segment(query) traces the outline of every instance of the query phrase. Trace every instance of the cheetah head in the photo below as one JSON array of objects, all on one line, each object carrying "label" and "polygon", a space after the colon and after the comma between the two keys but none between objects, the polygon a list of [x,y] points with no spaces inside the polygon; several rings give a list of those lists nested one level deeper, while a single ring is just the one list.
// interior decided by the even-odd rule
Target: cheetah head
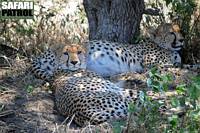
[{"label": "cheetah head", "polygon": [[184,39],[181,33],[180,34],[180,29],[179,25],[175,24],[173,24],[165,23],[165,24],[158,26],[158,27],[155,32],[154,35],[155,38],[154,39],[157,44],[162,47],[173,51],[180,51],[182,48],[184,44]]},{"label": "cheetah head", "polygon": [[75,44],[71,44],[71,45],[64,46],[64,48],[62,50],[59,60],[60,67],[64,70],[69,70],[74,71],[79,69],[83,69],[86,68],[86,51],[84,47],[80,45]]}]

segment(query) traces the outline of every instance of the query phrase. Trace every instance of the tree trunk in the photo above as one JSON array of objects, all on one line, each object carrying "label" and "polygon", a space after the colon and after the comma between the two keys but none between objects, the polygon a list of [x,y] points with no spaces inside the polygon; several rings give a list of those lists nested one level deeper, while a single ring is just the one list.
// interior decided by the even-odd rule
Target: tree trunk
[{"label": "tree trunk", "polygon": [[95,39],[100,40],[106,40],[119,42],[126,43],[130,43],[136,33],[138,32],[140,23],[144,9],[144,0],[84,0],[83,2],[84,6],[87,16],[89,24],[89,39],[91,40]]}]

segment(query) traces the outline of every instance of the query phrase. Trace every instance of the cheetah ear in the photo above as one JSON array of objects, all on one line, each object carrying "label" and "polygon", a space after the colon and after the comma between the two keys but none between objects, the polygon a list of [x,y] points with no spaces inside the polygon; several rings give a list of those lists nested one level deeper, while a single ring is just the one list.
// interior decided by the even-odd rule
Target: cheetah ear
[{"label": "cheetah ear", "polygon": [[147,27],[149,28],[145,28],[144,35],[149,37],[150,38],[155,38],[156,36],[156,31],[154,27]]},{"label": "cheetah ear", "polygon": [[58,44],[58,43],[53,45],[49,48],[53,51],[54,51],[54,52],[57,56],[61,56],[62,53],[65,46],[69,45],[67,44],[60,43]]},{"label": "cheetah ear", "polygon": [[179,32],[180,30],[180,29],[179,25],[170,23],[166,23],[159,25],[155,32],[156,34],[156,36],[162,36],[170,32]]},{"label": "cheetah ear", "polygon": [[180,32],[180,26],[177,24],[172,24],[172,30],[175,32]]},{"label": "cheetah ear", "polygon": [[162,25],[160,25],[155,29],[154,36],[162,36],[162,34],[164,30]]}]

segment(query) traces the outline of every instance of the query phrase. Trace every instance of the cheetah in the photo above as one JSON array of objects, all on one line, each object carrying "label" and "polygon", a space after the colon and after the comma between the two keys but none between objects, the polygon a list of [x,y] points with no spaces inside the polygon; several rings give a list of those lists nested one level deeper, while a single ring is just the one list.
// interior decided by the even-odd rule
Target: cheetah
[{"label": "cheetah", "polygon": [[159,26],[154,35],[153,41],[149,40],[145,42],[138,44],[122,44],[113,42],[98,40],[87,41],[86,45],[88,50],[87,65],[87,69],[94,71],[104,77],[111,76],[118,74],[129,72],[138,72],[140,73],[147,69],[157,65],[181,66],[181,58],[179,53],[184,43],[183,38],[180,32],[178,25],[166,24],[165,25]]},{"label": "cheetah", "polygon": [[[48,55],[43,55],[34,60],[32,65],[34,74],[41,78],[50,82],[54,90],[56,107],[60,114],[69,117],[73,117],[73,120],[80,126],[84,126],[88,124],[88,123],[96,125],[105,122],[122,119],[126,119],[128,114],[128,107],[129,103],[133,103],[138,106],[142,105],[141,104],[139,95],[143,92],[136,90],[126,89],[119,87],[115,84],[105,79],[101,76],[93,72],[86,69],[86,49],[79,45],[73,44],[75,45],[70,45],[64,46],[63,50],[60,52],[59,61],[54,52],[48,53],[44,53]],[[163,98],[156,94],[154,99],[158,99]],[[149,96],[154,96],[154,93],[148,92]],[[56,66],[56,63],[61,64]],[[65,65],[62,63],[65,62]]]}]

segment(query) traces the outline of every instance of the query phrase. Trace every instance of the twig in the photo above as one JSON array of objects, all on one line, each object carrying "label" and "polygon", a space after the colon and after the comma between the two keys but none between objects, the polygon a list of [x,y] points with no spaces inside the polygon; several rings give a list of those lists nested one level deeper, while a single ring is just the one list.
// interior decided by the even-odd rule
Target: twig
[{"label": "twig", "polygon": [[[71,124],[75,116],[76,115],[73,115],[67,125],[69,127]],[[66,120],[61,123],[63,124],[67,121]]]},{"label": "twig", "polygon": [[8,59],[9,58],[4,55],[0,55],[0,57],[4,58],[11,68],[11,66],[12,66],[9,61]]},{"label": "twig", "polygon": [[12,115],[16,113],[12,110],[5,110],[7,111],[0,112],[0,118],[3,117],[10,115]]},{"label": "twig", "polygon": [[156,16],[160,15],[160,9],[156,8],[152,9],[154,8],[148,8],[144,10],[143,14],[152,15],[152,16]]}]

